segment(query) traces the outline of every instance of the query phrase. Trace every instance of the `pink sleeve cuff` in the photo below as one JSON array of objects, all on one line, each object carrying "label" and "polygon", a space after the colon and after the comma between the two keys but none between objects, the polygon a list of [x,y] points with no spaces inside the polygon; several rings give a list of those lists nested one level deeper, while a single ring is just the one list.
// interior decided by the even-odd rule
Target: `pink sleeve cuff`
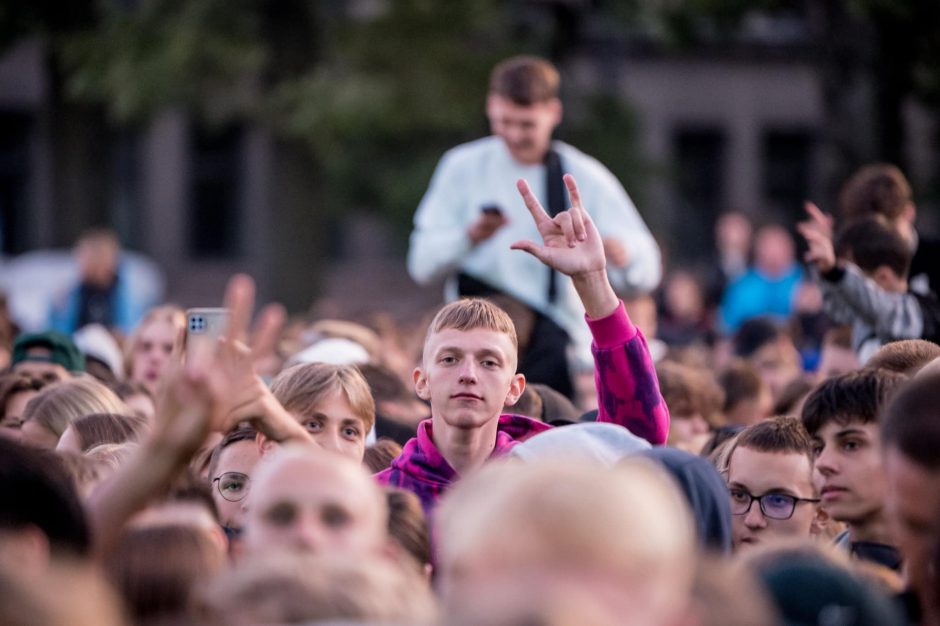
[{"label": "pink sleeve cuff", "polygon": [[594,320],[585,315],[585,319],[588,324],[592,334],[595,346],[600,349],[612,348],[626,343],[636,336],[637,330],[627,314],[621,300],[617,308],[607,316]]}]

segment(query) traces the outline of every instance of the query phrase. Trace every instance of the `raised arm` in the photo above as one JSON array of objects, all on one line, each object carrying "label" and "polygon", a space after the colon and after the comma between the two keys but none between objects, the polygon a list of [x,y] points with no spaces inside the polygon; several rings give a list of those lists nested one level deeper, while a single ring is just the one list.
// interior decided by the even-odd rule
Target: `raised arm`
[{"label": "raised arm", "polygon": [[617,423],[654,444],[665,443],[669,425],[668,410],[661,395],[652,360],[642,334],[633,325],[608,280],[603,242],[590,216],[584,208],[574,179],[569,175],[565,177],[572,207],[553,218],[549,217],[524,181],[519,181],[518,187],[543,240],[541,245],[526,240],[513,243],[512,248],[528,252],[559,272],[570,276],[585,308],[587,321],[594,337],[595,376],[599,405],[598,420]]}]

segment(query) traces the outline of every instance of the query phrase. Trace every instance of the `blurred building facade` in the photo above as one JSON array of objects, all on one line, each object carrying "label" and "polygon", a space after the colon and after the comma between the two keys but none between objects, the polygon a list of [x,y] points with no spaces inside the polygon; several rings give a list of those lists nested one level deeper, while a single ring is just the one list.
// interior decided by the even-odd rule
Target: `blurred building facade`
[{"label": "blurred building facade", "polygon": [[[0,57],[0,240],[3,255],[70,244],[84,227],[106,224],[116,227],[126,245],[155,259],[168,275],[169,299],[187,306],[217,302],[225,276],[240,269],[259,277],[263,297],[284,299],[295,309],[323,295],[350,300],[350,306],[382,300],[396,310],[435,299],[439,293],[417,290],[405,276],[402,243],[393,239],[379,218],[352,214],[337,222],[316,220],[316,203],[305,204],[304,188],[288,188],[283,171],[292,166],[267,130],[240,125],[209,129],[179,111],[167,111],[146,127],[115,132],[99,117],[56,119],[51,100],[62,96],[53,92],[39,42],[25,42]],[[793,222],[803,199],[832,197],[822,175],[826,170],[825,116],[821,78],[798,36],[778,45],[772,41],[733,50],[719,48],[681,56],[622,49],[601,41],[585,47],[562,68],[567,79],[587,88],[612,88],[631,104],[639,120],[641,149],[653,165],[645,201],[640,208],[671,259],[689,261],[709,252],[713,222],[723,210],[742,210],[760,221]],[[910,107],[910,173],[915,189],[937,171],[933,123],[916,107]],[[99,133],[90,141],[62,142],[63,133]],[[75,155],[71,145],[95,148]]]}]

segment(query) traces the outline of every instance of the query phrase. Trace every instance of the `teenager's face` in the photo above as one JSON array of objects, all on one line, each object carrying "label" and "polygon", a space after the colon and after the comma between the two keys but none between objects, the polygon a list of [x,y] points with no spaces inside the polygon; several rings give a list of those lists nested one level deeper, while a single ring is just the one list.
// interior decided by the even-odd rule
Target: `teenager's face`
[{"label": "teenager's face", "polygon": [[909,459],[895,447],[889,447],[884,452],[884,468],[887,485],[885,504],[887,513],[891,522],[896,544],[905,559],[905,566],[911,585],[921,593],[930,592],[931,579],[930,570],[940,534],[938,519],[940,515],[940,472],[933,471]]},{"label": "teenager's face", "polygon": [[447,328],[433,334],[426,343],[422,367],[415,370],[415,388],[418,396],[431,402],[432,417],[441,419],[449,426],[460,429],[478,428],[497,418],[506,404],[514,404],[524,390],[524,376],[515,373],[516,361],[516,350],[507,334],[493,330],[478,328],[465,331]]},{"label": "teenager's face", "polygon": [[259,470],[250,493],[246,523],[245,546],[251,552],[275,548],[295,550],[314,553],[337,552],[352,554],[374,553],[384,546],[387,538],[386,517],[382,509],[381,495],[370,482],[371,478],[355,463],[323,451],[311,450],[309,458],[295,457],[273,460],[274,466]]},{"label": "teenager's face", "polygon": [[814,466],[814,481],[821,498],[821,504],[835,520],[852,524],[860,524],[882,514],[885,495],[885,481],[880,452],[880,428],[878,424],[853,422],[845,425],[830,421],[817,431],[813,439],[817,455]]},{"label": "teenager's face", "polygon": [[[789,495],[801,498],[814,498],[814,492],[811,478],[812,472],[810,460],[805,454],[765,452],[739,447],[732,453],[728,470],[729,489],[740,489],[758,498],[768,493]],[[735,549],[745,549],[761,543],[787,537],[809,537],[816,508],[813,503],[798,502],[791,517],[785,520],[773,519],[764,516],[759,503],[755,499],[746,514],[732,516],[733,543]]]},{"label": "teenager's face", "polygon": [[361,463],[364,455],[366,432],[364,419],[355,412],[344,391],[337,388],[308,410],[302,413],[294,411],[292,415],[302,424],[320,446]]},{"label": "teenager's face", "polygon": [[[222,525],[229,528],[238,529],[242,528],[248,501],[247,495],[250,491],[250,483],[244,484],[235,477],[227,474],[234,472],[251,478],[253,469],[261,457],[258,444],[253,438],[236,442],[223,449],[219,456],[214,476],[209,477],[212,482],[212,496],[217,508]],[[233,501],[238,495],[243,495],[242,499]],[[228,497],[223,497],[224,490]]]},{"label": "teenager's face", "polygon": [[131,378],[144,384],[152,392],[156,391],[157,385],[163,374],[170,359],[177,333],[176,327],[167,320],[154,320],[146,325],[140,332],[132,354],[131,365]]},{"label": "teenager's face", "polygon": [[552,132],[561,120],[561,105],[559,100],[555,99],[526,106],[519,105],[504,97],[491,94],[487,100],[487,113],[492,133],[502,138],[514,159],[523,164],[537,164],[542,162],[550,146]]}]

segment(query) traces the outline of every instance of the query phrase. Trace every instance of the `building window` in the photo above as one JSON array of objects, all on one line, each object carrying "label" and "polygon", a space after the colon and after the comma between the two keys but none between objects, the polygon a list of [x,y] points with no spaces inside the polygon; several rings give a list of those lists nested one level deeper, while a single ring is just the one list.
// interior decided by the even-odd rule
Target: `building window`
[{"label": "building window", "polygon": [[241,127],[235,125],[219,129],[208,129],[195,124],[191,134],[191,161],[192,165],[189,194],[188,246],[190,255],[197,258],[232,258],[240,253],[241,214],[240,205],[241,191],[241,150],[243,133]]},{"label": "building window", "polygon": [[762,198],[765,210],[781,223],[792,223],[803,219],[803,202],[810,196],[812,185],[814,134],[804,129],[768,129],[762,135],[762,158],[764,166],[762,185]]},{"label": "building window", "polygon": [[28,220],[30,214],[28,193],[30,170],[30,155],[29,144],[32,125],[32,119],[28,114],[15,112],[1,112],[0,117],[0,254],[7,255],[22,253],[30,248],[31,241]]},{"label": "building window", "polygon": [[687,260],[698,258],[710,254],[713,243],[711,234],[715,221],[722,210],[725,194],[724,182],[725,178],[726,137],[724,131],[717,127],[680,127],[673,133],[673,146],[676,165],[678,210],[674,213],[675,255],[678,259]]}]

